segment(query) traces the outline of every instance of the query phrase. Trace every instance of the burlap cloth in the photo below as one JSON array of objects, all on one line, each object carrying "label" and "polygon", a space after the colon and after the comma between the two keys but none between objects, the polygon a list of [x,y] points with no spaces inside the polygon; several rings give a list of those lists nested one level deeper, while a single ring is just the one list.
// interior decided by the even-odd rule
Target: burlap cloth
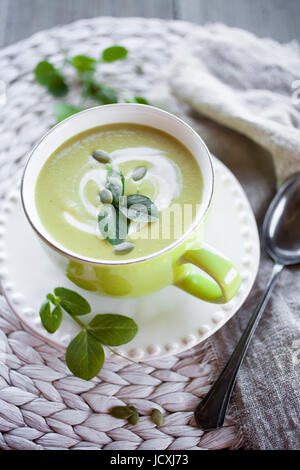
[{"label": "burlap cloth", "polygon": [[[130,364],[106,364],[99,377],[88,383],[70,376],[60,353],[26,331],[1,299],[0,307],[1,344],[5,359],[0,365],[0,448],[25,449],[67,448],[140,449],[191,449],[212,448],[293,449],[299,446],[299,433],[297,429],[299,410],[298,388],[299,372],[297,349],[300,343],[299,324],[297,308],[300,302],[300,295],[297,291],[300,276],[298,268],[287,269],[282,275],[251,346],[239,376],[230,412],[236,419],[228,418],[223,428],[215,432],[205,433],[196,428],[193,419],[193,410],[199,400],[207,391],[234,346],[265,285],[272,264],[263,256],[257,283],[244,307],[221,331],[204,343],[181,355],[150,364],[148,369]],[[246,190],[259,224],[274,192],[276,183],[273,164],[268,152],[246,137],[198,114],[188,103],[186,96],[179,97],[186,102],[179,102],[170,91],[167,73],[161,78],[161,69],[170,62],[173,49],[181,45],[184,37],[197,29],[194,25],[181,22],[166,22],[161,20],[99,18],[83,21],[37,34],[28,40],[0,51],[0,65],[1,77],[7,84],[8,101],[0,116],[0,165],[1,197],[22,171],[28,150],[53,123],[52,98],[34,83],[32,71],[38,61],[45,58],[56,60],[58,51],[63,48],[69,49],[71,54],[86,53],[97,56],[98,51],[111,44],[120,43],[130,48],[130,58],[122,63],[122,74],[117,63],[106,66],[100,73],[102,80],[140,95],[161,99],[161,104],[192,121],[210,148],[236,175]],[[123,403],[133,403],[144,415],[135,427],[111,418],[108,413],[110,406]],[[166,414],[164,427],[156,429],[147,416],[150,409],[160,405]],[[143,65],[144,74],[136,75],[136,65]],[[158,84],[162,90],[157,93]]]}]

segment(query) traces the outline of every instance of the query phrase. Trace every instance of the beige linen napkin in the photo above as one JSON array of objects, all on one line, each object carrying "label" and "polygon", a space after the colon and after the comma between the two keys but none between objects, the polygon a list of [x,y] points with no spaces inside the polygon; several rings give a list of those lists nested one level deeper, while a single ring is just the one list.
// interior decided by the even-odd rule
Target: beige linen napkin
[{"label": "beige linen napkin", "polygon": [[[213,153],[227,164],[240,180],[249,198],[260,227],[266,209],[276,189],[276,175],[278,184],[300,169],[300,79],[300,52],[297,43],[281,45],[269,39],[260,39],[245,31],[216,24],[200,28],[183,40],[163,74],[160,86],[152,91],[152,102],[177,114],[190,123],[202,136]],[[286,268],[280,277],[240,372],[232,401],[232,408],[241,426],[244,447],[254,449],[300,449],[299,419],[300,415],[300,267]],[[218,355],[220,371],[237,342],[266,284],[273,263],[263,254],[256,284],[246,303],[234,318],[209,340]]]}]

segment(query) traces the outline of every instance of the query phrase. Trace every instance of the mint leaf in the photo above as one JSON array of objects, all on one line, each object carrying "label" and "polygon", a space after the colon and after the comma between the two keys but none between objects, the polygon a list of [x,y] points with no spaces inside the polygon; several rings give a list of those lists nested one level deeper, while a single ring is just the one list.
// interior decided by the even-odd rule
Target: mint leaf
[{"label": "mint leaf", "polygon": [[105,357],[103,348],[97,340],[84,328],[71,342],[68,347],[66,353],[66,363],[71,372],[76,376],[85,380],[90,380],[98,374],[104,363]]},{"label": "mint leaf", "polygon": [[60,306],[58,304],[51,312],[51,307],[49,302],[45,302],[41,307],[40,312],[40,317],[43,325],[46,330],[50,333],[54,333],[59,327],[61,323],[62,319],[62,311]]},{"label": "mint leaf", "polygon": [[150,105],[149,101],[146,98],[138,96],[136,96],[133,98],[133,102],[141,104]]},{"label": "mint leaf", "polygon": [[91,312],[91,308],[89,304],[82,296],[75,292],[65,288],[59,287],[54,289],[55,294],[60,300],[60,304],[63,309],[72,316],[78,316],[87,314]]},{"label": "mint leaf", "polygon": [[125,241],[127,236],[129,223],[126,217],[116,208],[110,204],[103,207],[98,216],[98,224],[101,235],[112,245],[117,245]]},{"label": "mint leaf", "polygon": [[137,194],[122,198],[122,204],[120,204],[119,209],[122,214],[130,220],[139,223],[145,223],[157,221],[159,216],[159,211],[156,205],[146,196]]},{"label": "mint leaf", "polygon": [[66,95],[68,92],[68,86],[60,72],[50,63],[47,61],[41,61],[36,67],[34,71],[36,81],[41,85],[46,87],[49,93],[53,94],[54,96],[59,97]]},{"label": "mint leaf", "polygon": [[138,330],[138,327],[134,320],[126,316],[121,315],[117,314],[101,314],[95,316],[87,326],[88,329],[102,344],[110,346],[117,346],[128,343],[130,341],[134,338]]},{"label": "mint leaf", "polygon": [[102,104],[113,104],[119,102],[119,94],[118,90],[102,84],[97,83],[93,78],[90,72],[85,72],[82,76],[83,84],[83,88],[82,95],[85,97],[90,97]]},{"label": "mint leaf", "polygon": [[97,60],[85,55],[77,55],[70,60],[71,64],[76,68],[78,72],[82,73],[87,71],[94,72],[96,69]]},{"label": "mint leaf", "polygon": [[57,122],[61,122],[62,121],[68,117],[79,112],[83,110],[83,108],[70,105],[66,103],[60,102],[54,104],[54,110]]},{"label": "mint leaf", "polygon": [[107,62],[112,62],[118,60],[122,60],[126,58],[128,54],[128,50],[125,47],[121,46],[113,46],[106,48],[102,53],[102,61]]},{"label": "mint leaf", "polygon": [[112,88],[105,85],[98,85],[94,90],[93,95],[92,93],[93,98],[102,104],[112,104],[117,103],[119,99],[118,96],[118,91]]}]

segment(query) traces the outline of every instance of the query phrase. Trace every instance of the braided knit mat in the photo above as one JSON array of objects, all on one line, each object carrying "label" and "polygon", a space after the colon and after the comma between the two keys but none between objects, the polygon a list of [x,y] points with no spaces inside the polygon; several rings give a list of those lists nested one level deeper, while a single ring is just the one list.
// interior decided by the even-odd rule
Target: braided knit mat
[{"label": "braided knit mat", "polygon": [[[88,382],[72,376],[65,365],[63,354],[36,337],[25,329],[6,304],[4,297],[0,296],[0,449],[106,449],[129,450],[141,449],[172,450],[236,448],[240,446],[239,432],[233,420],[228,418],[223,428],[216,431],[204,433],[194,425],[193,411],[199,400],[208,390],[217,372],[215,357],[209,341],[179,355],[153,361],[144,367],[130,363],[106,363],[98,377]],[[19,176],[26,160],[26,155],[43,133],[53,125],[53,98],[47,95],[43,89],[34,83],[33,70],[39,60],[48,59],[55,63],[59,58],[59,51],[66,48],[71,55],[86,54],[98,56],[102,49],[113,44],[122,44],[130,50],[129,58],[121,63],[104,64],[98,79],[137,95],[145,95],[155,84],[162,67],[167,63],[171,49],[195,26],[189,23],[137,18],[120,19],[103,17],[81,21],[36,34],[30,38],[0,51],[0,77],[7,85],[7,102],[0,116],[0,197],[4,196],[7,190]],[[126,421],[113,418],[107,413],[113,405],[133,404],[142,416],[136,426],[129,425]],[[165,415],[164,426],[156,427],[148,416],[153,408],[159,408]],[[144,74],[137,74],[137,65],[142,65]],[[71,99],[79,101],[75,91],[71,93]]]}]

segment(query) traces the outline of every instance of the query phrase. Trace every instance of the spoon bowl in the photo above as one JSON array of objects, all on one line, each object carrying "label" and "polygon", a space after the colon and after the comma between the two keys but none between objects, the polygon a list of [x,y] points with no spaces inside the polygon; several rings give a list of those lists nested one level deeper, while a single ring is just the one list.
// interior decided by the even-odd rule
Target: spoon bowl
[{"label": "spoon bowl", "polygon": [[283,265],[288,265],[300,263],[300,174],[298,174],[287,181],[280,189],[274,198],[269,207],[264,220],[263,229],[263,244],[270,257],[272,257],[274,261]]}]

